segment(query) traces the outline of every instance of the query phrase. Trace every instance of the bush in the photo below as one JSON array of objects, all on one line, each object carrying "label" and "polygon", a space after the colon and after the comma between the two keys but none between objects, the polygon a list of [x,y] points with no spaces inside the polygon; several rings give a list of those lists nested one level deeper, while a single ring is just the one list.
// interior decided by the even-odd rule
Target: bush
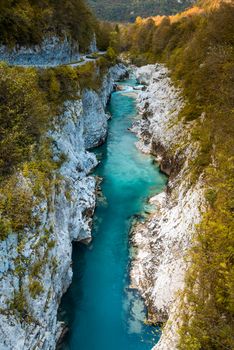
[{"label": "bush", "polygon": [[114,61],[117,57],[117,55],[115,51],[112,47],[109,47],[106,54],[107,58],[111,61]]},{"label": "bush", "polygon": [[37,280],[32,280],[32,278],[29,284],[29,291],[31,295],[32,298],[35,299],[36,299],[36,297],[40,295],[44,290],[42,284]]},{"label": "bush", "polygon": [[35,219],[32,215],[32,208],[34,204],[33,193],[25,184],[21,182],[17,176],[12,176],[8,178],[8,179],[1,183],[0,210],[0,225],[2,230],[0,236],[3,240],[9,233],[14,232],[18,232],[23,231],[27,227],[31,227],[34,225]]},{"label": "bush", "polygon": [[24,292],[22,288],[19,288],[21,289],[17,292],[15,292],[13,300],[10,302],[9,307],[10,309],[15,310],[17,311],[22,319],[24,319],[27,317],[28,313],[28,305],[25,297]]},{"label": "bush", "polygon": [[49,111],[43,94],[38,87],[36,72],[32,69],[10,68],[1,63],[0,68],[0,132],[0,177],[10,174],[15,171],[18,164],[29,159],[32,154],[32,145],[36,142],[38,142],[41,135],[48,125]]},{"label": "bush", "polygon": [[211,207],[213,207],[217,198],[217,194],[215,190],[213,189],[209,189],[207,190],[206,190],[205,194],[205,198],[208,202]]}]

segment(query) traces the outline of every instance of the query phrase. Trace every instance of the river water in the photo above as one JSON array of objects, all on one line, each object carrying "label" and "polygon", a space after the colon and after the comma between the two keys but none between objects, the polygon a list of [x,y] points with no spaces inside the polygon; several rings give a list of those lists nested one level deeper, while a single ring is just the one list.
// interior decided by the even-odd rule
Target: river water
[{"label": "river water", "polygon": [[[135,146],[136,137],[128,130],[137,114],[135,96],[123,91],[113,92],[108,110],[113,117],[109,124],[109,133],[107,141],[104,145],[96,150],[96,154],[102,161],[94,173],[103,178],[102,187],[103,197],[99,198],[94,220],[93,241],[89,247],[79,244],[74,244],[73,263],[74,276],[72,284],[62,301],[60,317],[67,322],[70,330],[59,349],[66,350],[150,350],[157,342],[160,336],[160,329],[145,324],[146,312],[143,302],[137,292],[129,289],[129,266],[130,262],[129,243],[129,232],[133,218],[137,214],[142,214],[147,209],[146,204],[148,197],[161,191],[166,184],[166,177],[160,173],[158,166],[154,164],[152,156],[141,154]],[[126,88],[137,84],[133,78],[120,83]]]}]

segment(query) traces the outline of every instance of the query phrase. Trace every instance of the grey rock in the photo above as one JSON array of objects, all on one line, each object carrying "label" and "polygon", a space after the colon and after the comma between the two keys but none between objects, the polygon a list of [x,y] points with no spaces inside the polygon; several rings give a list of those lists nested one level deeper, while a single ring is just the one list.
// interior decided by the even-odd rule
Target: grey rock
[{"label": "grey rock", "polygon": [[[114,81],[127,71],[123,66],[119,65],[110,69],[104,80],[101,92],[86,91],[82,99],[74,101],[67,101],[64,106],[64,113],[60,116],[48,136],[53,137],[54,156],[55,160],[62,154],[66,154],[66,160],[60,170],[60,185],[55,184],[49,197],[44,199],[34,209],[34,215],[38,215],[40,219],[40,227],[36,230],[26,230],[24,236],[19,239],[17,235],[13,234],[0,243],[0,350],[54,350],[58,339],[62,331],[62,324],[57,321],[57,313],[61,298],[71,283],[72,277],[72,241],[84,241],[88,243],[91,239],[92,217],[96,203],[96,179],[89,173],[98,163],[95,155],[86,150],[90,147],[94,147],[102,141],[107,132],[107,119],[104,110],[113,87]],[[24,295],[32,322],[26,322],[23,315],[18,313],[15,309],[10,310],[8,305],[13,301],[14,297],[19,290],[20,285],[23,286]],[[41,264],[40,281],[44,291],[34,299],[29,292],[30,270],[34,264]],[[19,173],[20,184],[30,190],[30,183]],[[20,265],[24,270],[21,277],[16,268],[17,258],[21,260]],[[55,244],[48,251],[48,242],[45,238],[46,233]],[[92,120],[92,124],[87,121]]]}]

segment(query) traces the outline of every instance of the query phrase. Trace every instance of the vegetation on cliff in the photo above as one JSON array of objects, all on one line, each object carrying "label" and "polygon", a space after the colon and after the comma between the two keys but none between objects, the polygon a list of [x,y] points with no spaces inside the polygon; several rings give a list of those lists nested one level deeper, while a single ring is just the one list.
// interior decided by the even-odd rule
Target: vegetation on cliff
[{"label": "vegetation on cliff", "polygon": [[[14,272],[19,278],[19,289],[16,288],[14,299],[9,301],[8,310],[1,309],[0,313],[13,314],[18,317],[20,321],[32,322],[26,295],[28,291],[32,298],[36,298],[44,291],[41,282],[41,272],[45,264],[50,264],[53,272],[57,265],[56,259],[49,258],[49,251],[54,247],[55,242],[52,238],[53,228],[43,228],[40,221],[41,203],[46,202],[50,211],[51,206],[51,191],[59,186],[62,179],[58,170],[67,158],[66,154],[61,154],[54,156],[52,139],[49,135],[55,124],[59,124],[64,111],[65,101],[81,99],[82,89],[90,89],[99,90],[101,86],[103,77],[107,72],[108,68],[116,62],[116,53],[112,54],[110,48],[106,55],[98,56],[92,61],[76,66],[63,65],[52,68],[41,69],[12,66],[0,61],[0,241],[4,241],[11,233],[17,234],[17,256],[14,260]],[[62,40],[66,37],[83,51],[88,50],[95,31],[99,48],[105,50],[109,47],[113,25],[97,22],[82,0],[69,0],[63,1],[45,0],[38,2],[27,0],[8,1],[0,0],[0,44],[6,45],[10,48],[16,48],[23,45],[31,48],[35,45],[40,45],[46,37],[56,35]],[[35,247],[35,255],[40,260],[29,267],[30,259],[25,257],[23,253],[29,232],[34,233],[40,237]],[[29,286],[22,285],[22,280],[29,271]]]},{"label": "vegetation on cliff", "polygon": [[[37,70],[33,68],[10,67],[3,63],[0,66],[0,186],[1,193],[0,198],[0,237],[4,239],[9,232],[22,232],[25,227],[34,225],[37,219],[32,216],[32,209],[35,204],[34,195],[39,198],[42,193],[48,194],[54,179],[53,173],[60,167],[63,161],[63,154],[60,160],[55,162],[53,158],[51,141],[46,132],[53,127],[53,123],[63,111],[64,102],[81,98],[82,89],[88,88],[96,90],[100,88],[103,76],[115,58],[101,57],[95,61],[77,67],[63,66],[47,69]],[[30,179],[29,189],[23,184],[20,174]]]},{"label": "vegetation on cliff", "polygon": [[[51,258],[49,253],[56,243],[53,239],[53,227],[47,228],[41,226],[41,203],[46,202],[49,211],[51,207],[51,192],[61,184],[62,177],[58,171],[67,158],[66,154],[61,153],[54,157],[53,146],[53,141],[49,135],[48,131],[53,129],[54,123],[58,124],[62,122],[60,116],[64,110],[64,102],[80,99],[84,88],[99,90],[101,86],[103,77],[115,60],[107,55],[99,58],[95,61],[77,67],[65,66],[59,66],[54,68],[42,69],[15,67],[9,66],[4,63],[0,63],[0,170],[0,241],[4,241],[11,233],[17,234],[17,256],[14,260],[15,267],[14,272],[19,278],[19,289],[15,291],[14,299],[9,301],[8,309],[1,309],[0,313],[7,314],[13,314],[19,318],[20,322],[24,321],[28,323],[37,321],[32,319],[26,295],[27,291],[34,300],[43,292],[43,286],[41,282],[41,272],[45,264],[50,264],[53,272],[57,265],[55,258]],[[34,247],[35,253],[39,260],[29,267],[30,258],[25,258],[23,253],[29,232],[33,233],[40,238]],[[29,283],[26,287],[21,281],[29,271]]]},{"label": "vegetation on cliff", "polygon": [[234,271],[233,263],[234,249],[233,192],[234,194],[233,173],[234,156],[233,151],[234,124],[233,119],[234,102],[233,97],[234,71],[234,35],[233,28],[234,6],[230,3],[208,2],[203,1],[202,6],[195,7],[179,15],[168,17],[154,17],[144,20],[138,18],[135,24],[121,27],[121,37],[122,49],[127,51],[134,62],[138,64],[160,62],[166,63],[170,70],[174,82],[182,88],[186,104],[179,117],[191,125],[191,141],[199,143],[199,150],[196,158],[190,160],[190,179],[191,185],[202,175],[208,208],[194,236],[194,244],[188,256],[191,266],[186,277],[186,287],[181,297],[181,305],[180,316],[182,323],[180,330],[180,341],[179,348],[185,350],[212,349],[233,349],[234,345],[233,335],[234,323],[233,283]]}]

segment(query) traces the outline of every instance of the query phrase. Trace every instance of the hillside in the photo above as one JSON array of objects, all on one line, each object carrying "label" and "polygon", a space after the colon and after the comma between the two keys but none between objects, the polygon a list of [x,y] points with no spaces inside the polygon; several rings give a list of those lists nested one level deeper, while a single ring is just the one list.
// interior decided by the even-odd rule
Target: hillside
[{"label": "hillside", "polygon": [[[138,19],[134,25],[122,26],[120,41],[129,58],[136,64],[140,66],[147,63],[164,63],[170,70],[170,75],[173,82],[181,91],[182,97],[185,102],[177,118],[173,120],[170,129],[182,123],[182,130],[186,130],[185,137],[189,137],[187,146],[183,145],[183,140],[179,141],[166,157],[171,159],[183,158],[190,147],[194,147],[194,153],[186,160],[187,168],[186,181],[188,188],[196,188],[197,184],[202,182],[207,207],[203,212],[202,220],[193,234],[193,246],[188,254],[186,261],[190,261],[190,267],[186,275],[186,285],[181,297],[181,305],[172,321],[180,320],[179,335],[180,333],[179,349],[233,349],[233,245],[233,231],[234,225],[232,213],[233,209],[233,146],[234,132],[233,114],[234,102],[233,98],[234,68],[233,54],[234,46],[233,18],[234,14],[234,6],[229,2],[221,2],[203,1],[201,7],[196,7],[175,16],[165,17],[152,17],[148,19]],[[146,110],[144,115],[150,119],[152,112]],[[155,77],[155,84],[159,80]]]},{"label": "hillside", "polygon": [[[27,46],[41,44],[45,35],[49,33],[63,38],[65,36],[79,42],[81,50],[85,50],[90,41],[93,36],[94,28],[96,21],[90,10],[87,7],[83,0],[68,0],[64,1],[60,0],[56,1],[50,0],[45,0],[38,2],[31,0],[25,1],[23,0],[11,1],[0,0],[0,31],[1,35],[0,39],[0,43],[12,47],[16,45],[23,45]],[[65,12],[67,16],[63,16]]]},{"label": "hillside", "polygon": [[167,15],[174,14],[184,9],[190,5],[195,1],[191,0],[184,0],[180,1],[176,0],[131,0],[127,1],[123,0],[110,0],[112,1],[104,0],[89,0],[87,1],[96,14],[98,18],[104,20],[121,22],[122,21],[133,22],[137,16],[147,17],[152,14],[159,15]]}]

